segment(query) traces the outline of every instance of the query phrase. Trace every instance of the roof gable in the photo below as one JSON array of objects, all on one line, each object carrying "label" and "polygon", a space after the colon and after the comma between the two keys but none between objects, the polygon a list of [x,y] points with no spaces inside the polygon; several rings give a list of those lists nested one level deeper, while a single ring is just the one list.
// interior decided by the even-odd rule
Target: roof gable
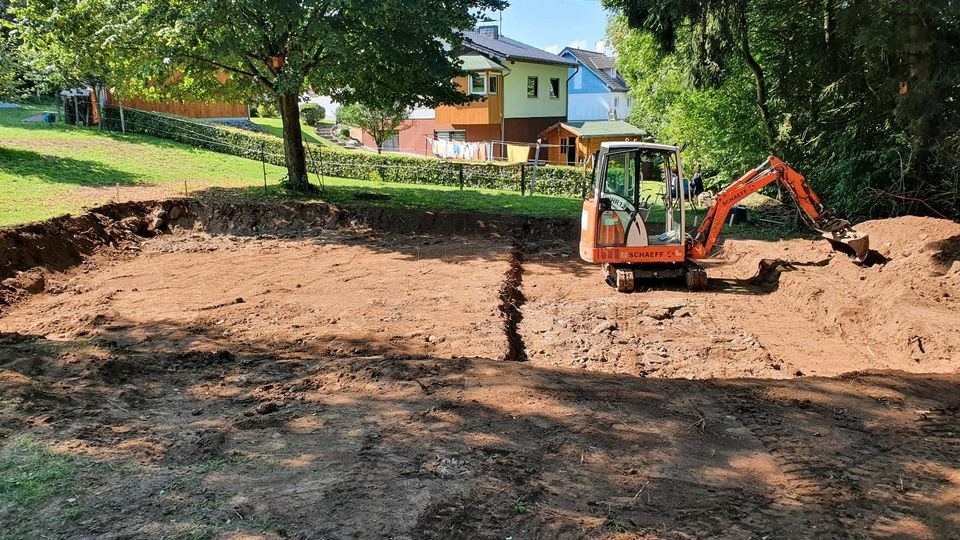
[{"label": "roof gable", "polygon": [[508,60],[552,64],[572,67],[577,64],[570,60],[503,36],[495,38],[473,31],[466,31],[462,32],[464,39],[464,46],[477,51],[491,56],[500,61]]},{"label": "roof gable", "polygon": [[611,92],[625,92],[629,89],[624,79],[618,75],[614,76],[609,74],[606,70],[615,69],[615,59],[604,54],[596,52],[568,47],[559,53],[565,57],[575,59],[576,62],[585,67],[592,73],[601,79],[601,80]]}]

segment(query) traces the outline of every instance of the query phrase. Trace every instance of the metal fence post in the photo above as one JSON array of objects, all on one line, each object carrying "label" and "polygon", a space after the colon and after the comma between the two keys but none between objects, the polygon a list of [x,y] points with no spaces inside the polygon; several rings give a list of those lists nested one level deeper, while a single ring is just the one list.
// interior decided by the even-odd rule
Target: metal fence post
[{"label": "metal fence post", "polygon": [[464,190],[464,164],[460,162],[459,167],[459,186],[460,190]]},{"label": "metal fence post", "polygon": [[534,195],[537,173],[539,165],[539,160],[541,144],[541,139],[537,139],[537,144],[535,150],[534,162],[534,166],[529,187],[529,191],[530,197]]},{"label": "metal fence post", "polygon": [[520,186],[521,196],[525,196],[526,178],[526,168],[525,164],[520,164],[521,174],[521,181]]},{"label": "metal fence post", "polygon": [[265,163],[265,143],[261,140],[260,146],[260,150],[263,174],[264,188],[264,194],[267,195],[267,179]]},{"label": "metal fence post", "polygon": [[584,166],[581,170],[580,195],[580,199],[584,199],[586,195],[587,182],[586,181],[586,169]]}]

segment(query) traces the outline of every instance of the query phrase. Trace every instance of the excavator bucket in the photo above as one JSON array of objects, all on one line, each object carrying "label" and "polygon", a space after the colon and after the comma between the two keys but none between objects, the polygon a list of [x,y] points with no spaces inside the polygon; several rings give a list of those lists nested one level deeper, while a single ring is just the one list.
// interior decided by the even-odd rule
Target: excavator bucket
[{"label": "excavator bucket", "polygon": [[870,251],[869,236],[858,232],[849,227],[835,232],[825,232],[821,235],[830,242],[835,251],[841,252],[850,255],[858,262],[864,262]]}]

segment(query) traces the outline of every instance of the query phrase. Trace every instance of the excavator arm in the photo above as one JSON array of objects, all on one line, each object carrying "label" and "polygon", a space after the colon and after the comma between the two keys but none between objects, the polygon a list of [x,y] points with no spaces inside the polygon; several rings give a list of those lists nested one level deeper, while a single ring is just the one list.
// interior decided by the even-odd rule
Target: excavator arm
[{"label": "excavator arm", "polygon": [[749,171],[736,181],[719,193],[690,245],[690,257],[694,259],[703,259],[708,257],[733,206],[749,195],[778,180],[790,194],[812,226],[817,230],[836,247],[855,256],[862,261],[869,251],[869,238],[853,230],[848,221],[835,217],[827,210],[802,176],[777,157],[771,155],[764,163]]}]

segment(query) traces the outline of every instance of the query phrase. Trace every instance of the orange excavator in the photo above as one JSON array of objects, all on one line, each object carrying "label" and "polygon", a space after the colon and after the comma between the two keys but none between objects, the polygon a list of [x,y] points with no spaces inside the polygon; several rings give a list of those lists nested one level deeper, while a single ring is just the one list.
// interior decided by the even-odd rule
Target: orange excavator
[{"label": "orange excavator", "polygon": [[[689,289],[705,289],[708,284],[706,271],[696,261],[708,258],[734,206],[749,195],[774,182],[780,182],[798,205],[807,221],[839,250],[851,255],[855,262],[862,261],[869,251],[869,237],[855,231],[848,221],[838,218],[826,209],[803,177],[778,158],[772,156],[717,194],[702,223],[694,235],[686,233],[686,206],[694,195],[683,179],[679,147],[641,142],[604,142],[596,156],[592,192],[582,205],[580,255],[586,262],[601,263],[605,280],[621,292],[633,292],[636,280],[655,278],[684,278]],[[651,199],[663,201],[662,217],[659,205],[651,204]]]}]

